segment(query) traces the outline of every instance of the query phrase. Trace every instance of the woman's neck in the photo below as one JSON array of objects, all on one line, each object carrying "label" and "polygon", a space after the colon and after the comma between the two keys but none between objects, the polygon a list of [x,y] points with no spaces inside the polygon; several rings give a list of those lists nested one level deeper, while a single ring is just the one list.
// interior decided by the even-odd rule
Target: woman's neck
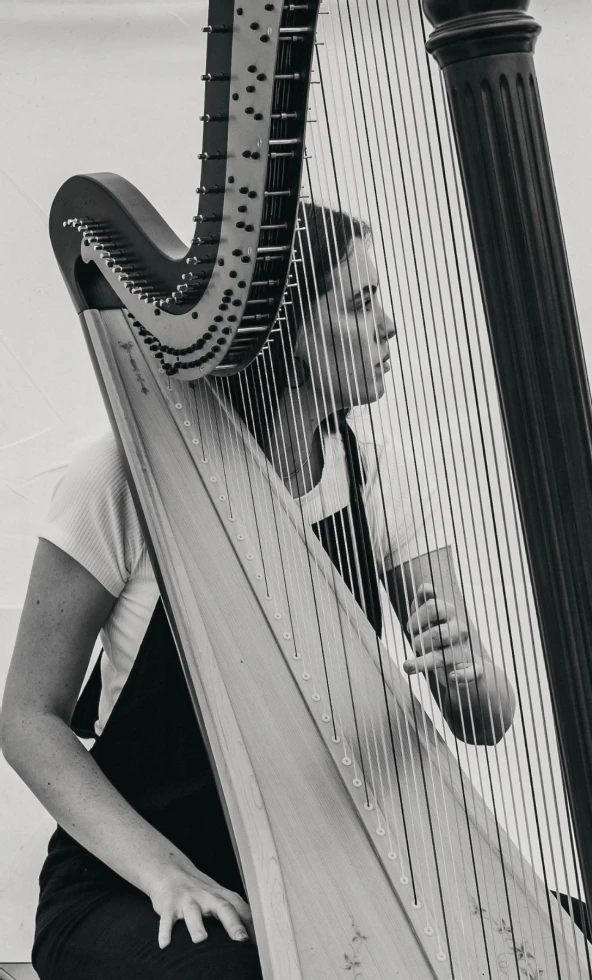
[{"label": "woman's neck", "polygon": [[276,414],[274,427],[277,437],[273,436],[268,452],[276,470],[294,496],[301,496],[317,484],[321,476],[323,465],[323,451],[320,424],[323,420],[318,417],[314,400],[303,397],[305,393],[301,391],[299,398],[286,391]]}]

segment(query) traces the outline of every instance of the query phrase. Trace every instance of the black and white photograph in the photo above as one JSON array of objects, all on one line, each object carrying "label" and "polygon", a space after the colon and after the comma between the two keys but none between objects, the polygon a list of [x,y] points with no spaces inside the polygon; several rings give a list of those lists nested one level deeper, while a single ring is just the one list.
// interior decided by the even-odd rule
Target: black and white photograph
[{"label": "black and white photograph", "polygon": [[592,980],[592,290],[592,135],[591,3],[582,0],[0,0],[0,281],[2,285],[0,456],[0,980]]}]

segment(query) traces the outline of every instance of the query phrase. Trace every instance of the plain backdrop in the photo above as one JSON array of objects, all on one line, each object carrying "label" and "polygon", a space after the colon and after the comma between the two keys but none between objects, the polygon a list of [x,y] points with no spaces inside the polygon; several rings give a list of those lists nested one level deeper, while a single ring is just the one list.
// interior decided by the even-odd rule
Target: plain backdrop
[{"label": "plain backdrop", "polygon": [[[0,325],[2,376],[0,397],[0,694],[10,656],[37,536],[53,489],[75,451],[108,426],[78,322],[51,252],[47,231],[49,207],[59,185],[73,173],[109,170],[123,175],[140,188],[184,240],[190,236],[199,144],[204,40],[207,6],[204,0],[189,2],[29,2],[0,2],[0,173],[1,229],[0,256],[2,311]],[[592,203],[591,156],[592,81],[589,56],[592,10],[589,0],[537,1],[530,10],[543,26],[536,61],[585,350],[592,359],[590,268]],[[37,874],[53,822],[0,757],[0,962],[26,960],[30,952]]]}]

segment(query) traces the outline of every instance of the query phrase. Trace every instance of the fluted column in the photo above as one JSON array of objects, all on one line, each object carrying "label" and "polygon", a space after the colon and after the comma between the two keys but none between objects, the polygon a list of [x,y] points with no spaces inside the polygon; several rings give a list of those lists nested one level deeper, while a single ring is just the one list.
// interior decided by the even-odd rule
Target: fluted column
[{"label": "fluted column", "polygon": [[443,70],[447,89],[516,488],[530,566],[563,763],[588,906],[592,910],[592,415],[588,384],[532,55],[540,27],[526,12],[529,0],[423,0],[424,11],[435,28],[426,45]]}]

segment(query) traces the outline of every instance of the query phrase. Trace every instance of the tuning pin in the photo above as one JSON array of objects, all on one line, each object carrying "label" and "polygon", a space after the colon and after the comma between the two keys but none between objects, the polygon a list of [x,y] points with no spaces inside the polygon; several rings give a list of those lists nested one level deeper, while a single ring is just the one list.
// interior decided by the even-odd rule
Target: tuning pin
[{"label": "tuning pin", "polygon": [[197,245],[202,245],[217,244],[217,240],[212,236],[208,236],[203,238],[197,237],[194,240]]},{"label": "tuning pin", "polygon": [[211,213],[213,214],[206,215],[198,214],[193,217],[194,222],[198,223],[209,222],[216,222],[222,220],[222,214]]},{"label": "tuning pin", "polygon": [[228,116],[220,113],[209,114],[209,113],[199,117],[201,121],[206,123],[217,122],[228,121]]},{"label": "tuning pin", "polygon": [[227,155],[218,151],[211,152],[213,153],[203,152],[198,154],[198,159],[206,161],[209,160],[219,160],[226,159]]},{"label": "tuning pin", "polygon": [[203,185],[196,188],[196,193],[200,195],[214,194],[221,193],[222,188],[218,185],[205,186]]},{"label": "tuning pin", "polygon": [[201,76],[202,81],[208,82],[212,82],[225,81],[230,80],[230,75],[225,73],[215,72],[217,73],[206,73]]},{"label": "tuning pin", "polygon": [[207,264],[211,262],[212,260],[210,256],[204,256],[200,257],[193,256],[186,258],[186,264],[190,265]]},{"label": "tuning pin", "polygon": [[203,28],[202,27],[202,32],[211,34],[216,33],[228,33],[232,31],[232,25],[216,24],[214,25],[209,25]]}]

